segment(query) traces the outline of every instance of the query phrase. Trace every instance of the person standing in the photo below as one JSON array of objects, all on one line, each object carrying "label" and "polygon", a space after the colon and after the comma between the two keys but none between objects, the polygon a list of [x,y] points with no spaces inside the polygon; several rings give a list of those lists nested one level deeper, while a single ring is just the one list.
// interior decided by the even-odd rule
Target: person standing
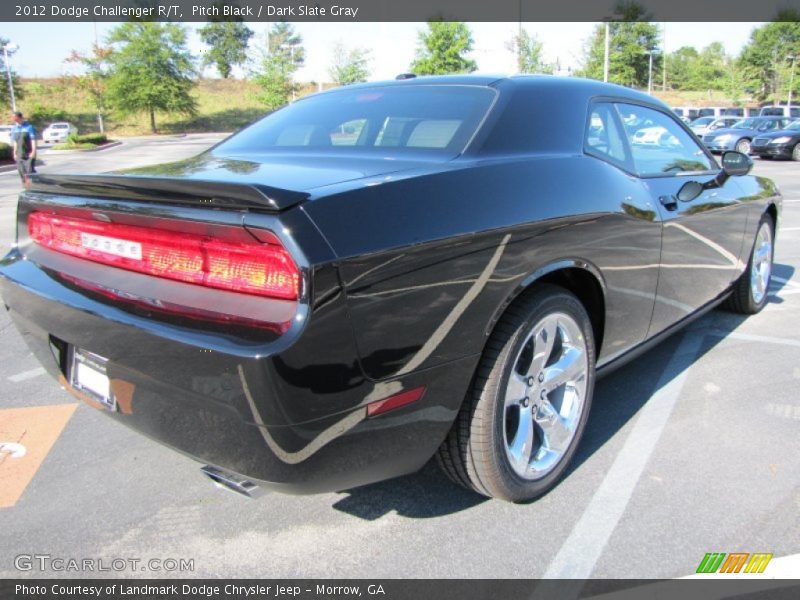
[{"label": "person standing", "polygon": [[21,112],[16,111],[12,113],[12,118],[16,124],[11,133],[13,144],[13,157],[17,165],[18,171],[25,187],[29,186],[29,175],[35,172],[35,163],[37,152],[36,133],[35,129],[29,122],[25,120]]}]

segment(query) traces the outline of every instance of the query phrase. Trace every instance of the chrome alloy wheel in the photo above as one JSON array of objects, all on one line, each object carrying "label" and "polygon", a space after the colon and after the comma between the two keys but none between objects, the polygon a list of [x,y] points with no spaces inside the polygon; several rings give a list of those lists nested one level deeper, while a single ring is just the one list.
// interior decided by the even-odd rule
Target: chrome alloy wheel
[{"label": "chrome alloy wheel", "polygon": [[750,278],[750,286],[753,302],[756,304],[760,304],[767,292],[771,275],[772,263],[772,231],[770,225],[764,221],[759,229],[753,251]]},{"label": "chrome alloy wheel", "polygon": [[584,409],[589,364],[585,339],[577,322],[567,314],[555,312],[547,315],[536,323],[515,359],[506,389],[504,405],[504,438],[506,455],[515,473],[528,481],[542,478],[556,466],[564,455],[574,437]]}]

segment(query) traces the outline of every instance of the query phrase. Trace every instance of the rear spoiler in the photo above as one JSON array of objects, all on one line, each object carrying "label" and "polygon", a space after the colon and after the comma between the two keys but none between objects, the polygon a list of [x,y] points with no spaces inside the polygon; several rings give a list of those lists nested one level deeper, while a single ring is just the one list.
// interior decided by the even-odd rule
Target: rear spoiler
[{"label": "rear spoiler", "polygon": [[231,183],[181,178],[167,178],[121,175],[66,175],[32,174],[29,191],[58,195],[111,198],[138,201],[236,209],[256,209],[274,212],[285,210],[307,199],[310,194],[256,184]]}]

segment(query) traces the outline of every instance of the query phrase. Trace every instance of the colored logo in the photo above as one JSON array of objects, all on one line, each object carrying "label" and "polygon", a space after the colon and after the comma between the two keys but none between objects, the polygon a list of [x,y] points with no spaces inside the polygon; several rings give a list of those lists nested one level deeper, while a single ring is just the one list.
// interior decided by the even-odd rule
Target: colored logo
[{"label": "colored logo", "polygon": [[697,568],[696,573],[749,573],[754,574],[759,573],[763,573],[773,556],[773,553],[732,553],[728,554],[724,553],[706,553],[704,557]]}]

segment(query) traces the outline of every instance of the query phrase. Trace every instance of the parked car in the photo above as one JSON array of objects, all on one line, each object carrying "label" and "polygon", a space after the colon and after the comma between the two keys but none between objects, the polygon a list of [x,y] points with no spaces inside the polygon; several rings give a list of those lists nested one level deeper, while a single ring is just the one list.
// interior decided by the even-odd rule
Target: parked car
[{"label": "parked car", "polygon": [[794,106],[776,105],[771,106],[765,106],[760,109],[759,116],[777,116],[789,118],[793,120],[800,118],[800,107]]},{"label": "parked car", "polygon": [[696,135],[701,137],[707,133],[732,126],[736,123],[741,120],[739,117],[722,117],[718,118],[712,117],[700,117],[691,123],[689,126]]},{"label": "parked car", "polygon": [[66,142],[70,135],[77,134],[78,132],[77,128],[73,125],[67,122],[56,122],[45,128],[42,134],[43,143],[61,143]]},{"label": "parked car", "polygon": [[791,120],[780,117],[751,117],[736,122],[732,127],[721,129],[705,134],[702,139],[706,147],[713,152],[723,152],[729,150],[734,150],[749,155],[753,138],[767,132],[784,128]]},{"label": "parked car", "polygon": [[698,117],[698,109],[693,107],[674,107],[672,109],[674,113],[680,117],[688,118],[690,122]]},{"label": "parked car", "polygon": [[800,161],[800,120],[791,123],[784,129],[768,132],[753,139],[751,150],[752,153],[764,159],[779,158],[785,158]]},{"label": "parked car", "polygon": [[[190,160],[100,175],[36,175],[18,203],[17,242],[0,264],[0,291],[11,318],[47,371],[77,397],[109,416],[210,465],[205,472],[222,484],[247,493],[263,482],[291,491],[340,490],[417,471],[434,455],[450,479],[481,494],[513,501],[532,499],[550,490],[565,473],[589,418],[595,380],[722,301],[740,313],[756,313],[766,304],[781,197],[771,180],[748,175],[753,162],[741,153],[727,152],[719,165],[664,103],[631,89],[575,78],[448,76],[349,86],[302,98]],[[670,145],[635,145],[636,127],[661,127],[676,141]],[[333,136],[350,127],[359,132],[345,144],[333,144]]]},{"label": "parked car", "polygon": [[4,143],[10,145],[14,144],[11,138],[11,134],[15,126],[13,125],[0,125],[0,143]]}]

